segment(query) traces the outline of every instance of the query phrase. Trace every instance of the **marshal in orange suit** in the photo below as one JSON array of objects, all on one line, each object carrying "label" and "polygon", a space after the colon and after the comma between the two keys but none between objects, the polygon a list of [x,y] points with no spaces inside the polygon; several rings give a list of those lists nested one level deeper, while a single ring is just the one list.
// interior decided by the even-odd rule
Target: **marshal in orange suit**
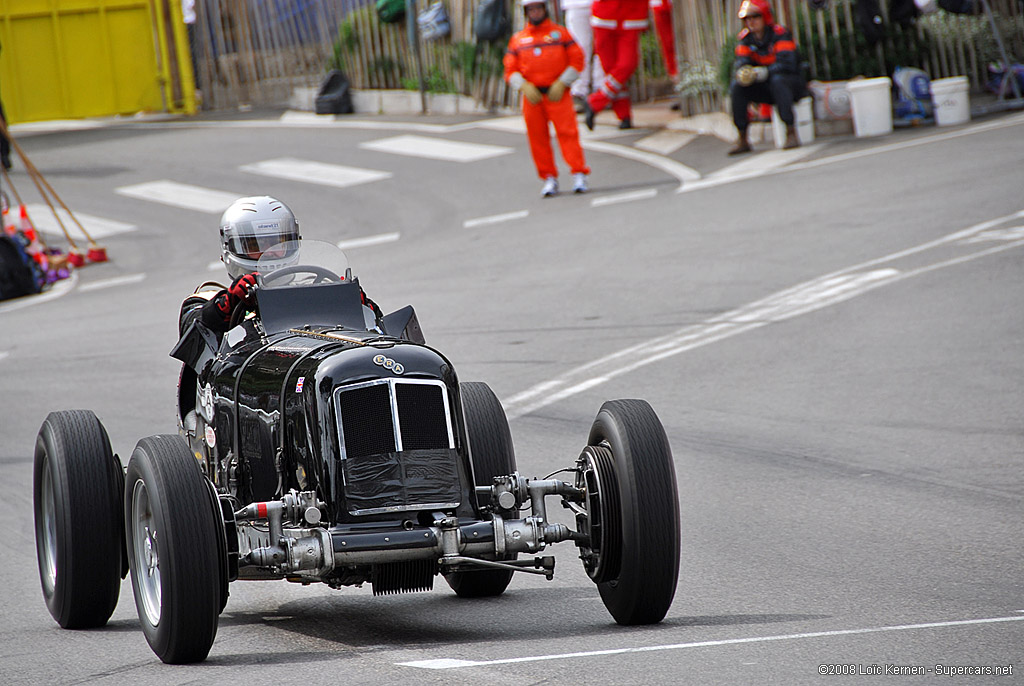
[{"label": "marshal in orange suit", "polygon": [[554,158],[548,123],[553,124],[562,154],[573,175],[573,191],[579,194],[588,190],[586,179],[589,172],[579,140],[579,134],[572,98],[566,96],[569,87],[578,76],[584,65],[584,53],[565,28],[552,22],[544,0],[521,0],[527,22],[525,28],[512,36],[504,59],[505,77],[510,86],[523,94],[522,108],[531,152],[539,176],[544,182],[542,197],[550,197],[558,194],[558,174]]}]

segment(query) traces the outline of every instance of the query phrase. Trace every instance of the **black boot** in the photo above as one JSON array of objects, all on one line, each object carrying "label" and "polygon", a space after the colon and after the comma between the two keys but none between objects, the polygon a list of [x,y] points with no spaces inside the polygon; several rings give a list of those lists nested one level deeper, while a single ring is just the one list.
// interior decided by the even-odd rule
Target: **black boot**
[{"label": "black boot", "polygon": [[792,149],[800,147],[800,143],[795,126],[793,125],[787,125],[787,133],[783,149]]},{"label": "black boot", "polygon": [[633,128],[630,116],[625,118],[621,120],[618,127],[620,130],[624,130]]},{"label": "black boot", "polygon": [[584,122],[588,130],[593,131],[594,127],[594,121],[596,113],[591,106],[588,101],[585,100],[584,103],[585,111]]},{"label": "black boot", "polygon": [[752,151],[752,147],[750,145],[747,130],[740,131],[739,139],[736,145],[728,151],[728,155],[737,155],[747,153]]}]

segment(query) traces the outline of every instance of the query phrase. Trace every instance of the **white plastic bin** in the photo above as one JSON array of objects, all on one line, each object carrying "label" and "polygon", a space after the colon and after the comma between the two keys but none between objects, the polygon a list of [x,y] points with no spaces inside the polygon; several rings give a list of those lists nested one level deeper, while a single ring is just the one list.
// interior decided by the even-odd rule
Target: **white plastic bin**
[{"label": "white plastic bin", "polygon": [[[806,145],[814,141],[813,99],[808,96],[797,101],[793,106],[794,116],[794,121],[797,131],[797,135],[801,145]],[[772,106],[772,128],[775,146],[780,149],[784,146],[786,137],[786,128],[778,114],[777,108]]]},{"label": "white plastic bin", "polygon": [[970,120],[969,95],[968,97],[969,81],[966,76],[950,77],[931,81],[931,90],[936,126],[946,126],[963,124]]},{"label": "white plastic bin", "polygon": [[846,85],[850,93],[855,135],[859,137],[869,137],[889,134],[893,131],[891,92],[891,79],[887,77],[852,80]]}]

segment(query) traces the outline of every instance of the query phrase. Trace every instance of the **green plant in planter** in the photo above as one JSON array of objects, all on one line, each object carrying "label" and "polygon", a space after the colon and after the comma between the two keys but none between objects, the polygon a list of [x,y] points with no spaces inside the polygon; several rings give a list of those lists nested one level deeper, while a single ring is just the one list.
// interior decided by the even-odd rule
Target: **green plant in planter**
[{"label": "green plant in planter", "polygon": [[700,60],[693,63],[684,63],[680,73],[680,78],[676,90],[681,96],[696,96],[706,93],[714,93],[721,90],[719,80],[718,70],[712,63],[706,60]]}]

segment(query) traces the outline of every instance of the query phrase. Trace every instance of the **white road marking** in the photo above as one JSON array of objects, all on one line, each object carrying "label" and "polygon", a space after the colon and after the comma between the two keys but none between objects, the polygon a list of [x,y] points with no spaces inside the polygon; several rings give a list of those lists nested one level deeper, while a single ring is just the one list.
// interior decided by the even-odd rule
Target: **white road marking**
[{"label": "white road marking", "polygon": [[342,188],[354,185],[391,178],[393,174],[389,172],[351,167],[346,166],[292,158],[278,158],[240,166],[238,170],[266,176]]},{"label": "white road marking", "polygon": [[239,198],[245,197],[245,194],[220,191],[167,180],[161,180],[116,188],[115,192],[122,195],[139,199],[212,214],[220,214]]},{"label": "white road marking", "polygon": [[996,230],[984,231],[974,236],[968,238],[963,241],[966,243],[974,243],[992,241],[1012,241],[1024,239],[1024,225]]},{"label": "white road marking", "polygon": [[844,629],[824,631],[762,636],[683,643],[588,651],[477,661],[444,658],[396,663],[397,665],[430,669],[449,669],[469,667],[533,662],[661,651],[790,640],[883,633],[901,631],[943,628],[1024,621],[1024,617],[1017,616],[921,623],[852,629]]},{"label": "white road marking", "polygon": [[0,313],[12,311],[26,307],[40,304],[61,297],[71,291],[77,283],[79,278],[76,272],[72,271],[71,275],[67,278],[56,282],[46,291],[41,294],[32,296],[27,296],[0,303]]},{"label": "white road marking", "polygon": [[[131,224],[95,216],[75,211],[74,215],[93,239],[97,239],[113,235],[135,231],[138,227]],[[42,204],[27,204],[26,209],[29,218],[36,229],[45,233],[61,234],[61,227],[49,206]],[[81,231],[78,226],[67,212],[61,208],[57,208],[57,214],[66,229],[76,239],[81,236]]]},{"label": "white road marking", "polygon": [[681,185],[687,182],[694,182],[702,178],[700,173],[689,167],[666,157],[624,146],[605,142],[584,139],[580,142],[584,149],[602,152],[638,161],[661,170],[677,179]]},{"label": "white road marking", "polygon": [[643,150],[663,155],[668,155],[683,147],[696,138],[696,134],[688,132],[666,129],[645,137],[635,142],[634,146]]},{"label": "white road marking", "polygon": [[958,242],[1004,223],[1024,216],[1024,210],[1013,214],[983,222],[933,241],[837,271],[784,290],[695,325],[686,326],[674,332],[639,343],[580,366],[503,400],[502,404],[510,421],[587,390],[614,378],[669,357],[758,328],[837,304],[885,285],[925,273],[1024,245],[1024,240],[1002,242],[992,247],[920,266],[915,262],[902,271],[893,266],[877,269],[867,269],[940,246]]},{"label": "white road marking", "polygon": [[816,152],[822,148],[823,144],[811,144],[788,150],[782,149],[767,150],[748,157],[738,162],[706,176],[705,179],[709,181],[717,179],[760,175],[791,164]]},{"label": "white road marking", "polygon": [[84,292],[131,284],[138,283],[144,280],[146,276],[144,273],[134,274],[111,278],[81,285],[78,290]]},{"label": "white road marking", "polygon": [[400,233],[394,232],[365,237],[343,240],[337,243],[337,247],[343,250],[354,249],[398,241],[400,238]]},{"label": "white road marking", "polygon": [[514,149],[510,147],[485,144],[468,143],[414,135],[401,135],[358,144],[360,148],[377,151],[409,156],[465,163],[478,161],[513,153]]},{"label": "white road marking", "polygon": [[657,189],[645,189],[615,195],[596,197],[591,202],[591,207],[597,207],[607,205],[653,198],[657,195]]},{"label": "white road marking", "polygon": [[[803,162],[796,162],[787,166],[769,170],[773,173],[786,173],[808,169],[909,148],[1018,125],[1024,122],[1024,115],[1017,114],[996,121],[972,125],[963,129],[924,136],[914,139],[821,158]],[[736,182],[765,175],[769,171],[753,171],[742,175],[721,177],[691,182],[677,189],[677,193],[691,192],[714,186]]]},{"label": "white road marking", "polygon": [[463,228],[473,228],[481,226],[490,225],[518,219],[526,218],[529,214],[529,210],[520,210],[501,214],[472,219],[464,221]]},{"label": "white road marking", "polygon": [[9,352],[5,351],[0,351],[0,360],[2,360],[7,357],[9,356]]}]

